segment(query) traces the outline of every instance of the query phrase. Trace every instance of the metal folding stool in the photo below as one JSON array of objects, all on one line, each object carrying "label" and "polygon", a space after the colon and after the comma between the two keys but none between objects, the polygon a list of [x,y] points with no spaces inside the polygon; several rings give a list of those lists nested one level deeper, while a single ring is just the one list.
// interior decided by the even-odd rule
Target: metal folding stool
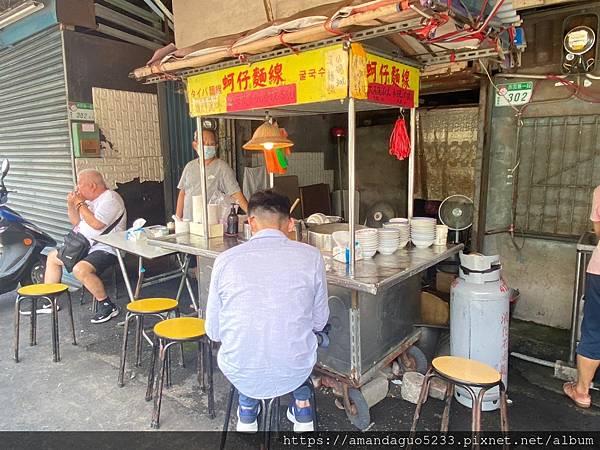
[{"label": "metal folding stool", "polygon": [[44,299],[50,302],[51,308],[52,336],[53,361],[56,362],[60,361],[59,335],[58,318],[58,298],[66,292],[68,300],[68,307],[71,325],[73,341],[73,345],[77,345],[75,331],[71,297],[68,285],[60,283],[53,284],[36,284],[22,287],[17,291],[18,295],[15,304],[14,333],[14,360],[19,363],[18,353],[19,349],[20,319],[21,313],[21,304],[24,300],[31,299],[30,330],[30,346],[37,345],[37,311],[38,299]]},{"label": "metal folding stool", "polygon": [[[212,344],[205,332],[205,321],[199,318],[191,317],[179,317],[161,321],[154,326],[155,343],[153,349],[151,367],[149,374],[146,401],[152,398],[149,394],[154,384],[154,405],[151,424],[152,428],[158,429],[160,425],[160,413],[163,387],[167,376],[167,385],[170,385],[170,378],[169,348],[175,344],[187,342],[198,342],[198,378],[202,392],[208,391],[208,412],[211,419],[215,418],[215,410],[213,376],[213,369]],[[155,364],[157,353],[160,361],[158,376],[155,381]]]},{"label": "metal folding stool", "polygon": [[[501,430],[505,436],[509,431],[507,411],[507,399],[505,387],[500,373],[492,367],[481,362],[465,358],[450,356],[444,356],[433,359],[431,367],[425,376],[414,414],[411,430],[411,434],[415,434],[422,406],[428,396],[431,379],[436,377],[448,383],[445,395],[445,405],[442,417],[441,432],[448,432],[450,408],[455,386],[463,387],[472,399],[472,432],[475,437],[480,433],[481,410],[484,396],[487,391],[495,387],[499,387]],[[473,448],[479,448],[478,439],[473,439]],[[474,389],[479,389],[478,393]]]},{"label": "metal folding stool", "polygon": [[[279,412],[280,406],[280,400],[285,395],[268,399],[260,399],[261,409],[259,415],[259,431],[264,432],[261,448],[270,449],[271,431],[278,432],[280,427],[280,416]],[[220,450],[225,450],[226,440],[234,397],[239,393],[232,383],[229,394],[227,406],[221,438]],[[309,400],[312,411],[312,417],[314,428],[314,432],[318,432],[317,409],[315,390],[314,386],[310,377],[303,385],[308,386],[311,392]]]}]

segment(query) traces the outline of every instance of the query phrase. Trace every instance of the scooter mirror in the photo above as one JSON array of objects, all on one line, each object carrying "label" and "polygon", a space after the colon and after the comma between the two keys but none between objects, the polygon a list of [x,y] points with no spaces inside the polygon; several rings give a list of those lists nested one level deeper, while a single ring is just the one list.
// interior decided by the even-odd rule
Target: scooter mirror
[{"label": "scooter mirror", "polygon": [[4,179],[4,178],[7,174],[9,170],[10,166],[8,159],[4,159],[2,162],[1,168],[0,179]]}]

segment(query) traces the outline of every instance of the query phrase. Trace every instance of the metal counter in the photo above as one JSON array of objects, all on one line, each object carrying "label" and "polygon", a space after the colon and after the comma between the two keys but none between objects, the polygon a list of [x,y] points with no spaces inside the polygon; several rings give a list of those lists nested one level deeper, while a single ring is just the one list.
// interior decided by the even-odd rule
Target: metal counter
[{"label": "metal counter", "polygon": [[[450,244],[444,247],[433,246],[425,249],[410,247],[398,250],[393,255],[385,256],[379,254],[373,258],[357,261],[354,277],[349,275],[347,265],[333,260],[329,252],[323,252],[327,265],[327,279],[330,284],[376,295],[381,290],[402,282],[415,275],[456,254],[463,248],[463,244]],[[235,237],[223,237],[207,239],[200,236],[186,233],[167,236],[148,240],[149,244],[210,259],[216,258],[219,254],[228,249],[245,242],[241,236]]]},{"label": "metal counter", "polygon": [[574,289],[572,311],[569,365],[575,366],[576,350],[580,337],[581,324],[583,317],[583,308],[585,292],[586,272],[588,263],[592,253],[598,244],[598,238],[593,232],[586,232],[579,239],[576,246],[577,252],[576,275]]},{"label": "metal counter", "polygon": [[[459,252],[465,246],[451,244],[445,247],[431,247],[424,249],[409,248],[401,249],[389,256],[378,255],[371,259],[357,261],[354,276],[350,276],[347,265],[333,260],[330,253],[322,252],[326,262],[330,313],[329,322],[331,326],[329,347],[318,349],[317,370],[358,389],[376,377],[382,367],[389,365],[421,336],[413,325],[420,322],[420,300],[421,284],[420,273]],[[180,252],[196,255],[198,262],[198,294],[201,311],[205,310],[214,259],[222,252],[245,241],[242,237],[224,237],[207,239],[196,235],[181,234],[152,239],[148,239],[148,243]]]}]

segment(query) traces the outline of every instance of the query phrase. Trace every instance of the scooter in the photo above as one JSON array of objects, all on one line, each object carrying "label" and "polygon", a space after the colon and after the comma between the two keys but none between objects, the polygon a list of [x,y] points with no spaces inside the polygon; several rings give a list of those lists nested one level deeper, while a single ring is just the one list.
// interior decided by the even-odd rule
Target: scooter
[{"label": "scooter", "polygon": [[0,295],[12,291],[20,285],[25,285],[43,282],[45,267],[45,256],[41,253],[44,248],[56,246],[56,241],[49,235],[34,224],[24,218],[6,205],[10,191],[5,188],[4,180],[10,168],[9,160],[5,159],[1,163],[0,176]]}]

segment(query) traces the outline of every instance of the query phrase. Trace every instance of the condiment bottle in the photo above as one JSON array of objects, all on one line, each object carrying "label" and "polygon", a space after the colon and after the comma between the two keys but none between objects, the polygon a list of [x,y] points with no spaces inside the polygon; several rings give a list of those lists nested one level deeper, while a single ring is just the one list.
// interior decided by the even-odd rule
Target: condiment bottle
[{"label": "condiment bottle", "polygon": [[233,236],[238,234],[238,224],[239,222],[235,207],[235,203],[232,203],[230,212],[227,218],[226,235]]}]

